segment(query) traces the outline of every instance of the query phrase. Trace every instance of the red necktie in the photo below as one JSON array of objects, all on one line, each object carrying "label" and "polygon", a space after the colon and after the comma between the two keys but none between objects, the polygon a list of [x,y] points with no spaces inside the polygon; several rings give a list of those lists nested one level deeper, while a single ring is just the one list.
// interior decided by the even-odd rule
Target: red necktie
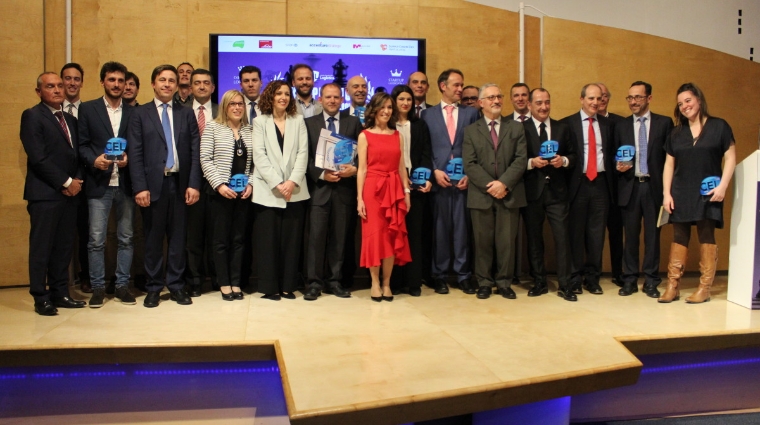
[{"label": "red necktie", "polygon": [[66,122],[61,111],[58,111],[53,114],[56,116],[61,127],[66,136],[68,142],[71,148],[72,147],[73,149],[73,146]]},{"label": "red necktie", "polygon": [[593,123],[594,119],[590,117],[588,119],[589,124],[588,137],[588,158],[586,177],[592,182],[597,176],[597,158],[596,141],[595,132],[593,127]]},{"label": "red necktie", "polygon": [[204,106],[200,105],[202,106],[199,106],[198,117],[198,122],[199,132],[200,136],[202,136],[205,129],[206,124],[205,119]]}]

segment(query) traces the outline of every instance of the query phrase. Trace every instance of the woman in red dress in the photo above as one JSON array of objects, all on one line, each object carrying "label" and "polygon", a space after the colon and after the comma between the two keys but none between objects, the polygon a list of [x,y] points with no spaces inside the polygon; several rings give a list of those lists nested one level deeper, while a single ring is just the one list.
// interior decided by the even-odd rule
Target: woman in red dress
[{"label": "woman in red dress", "polygon": [[[358,197],[357,210],[362,222],[362,246],[360,260],[360,266],[369,268],[372,280],[371,299],[376,302],[393,300],[390,285],[390,279],[393,265],[403,265],[411,261],[411,256],[408,243],[405,216],[410,206],[410,195],[409,182],[402,154],[403,143],[395,126],[397,112],[395,104],[387,93],[377,93],[371,100],[365,113],[365,129],[358,138],[358,158],[359,164],[357,177]],[[382,287],[380,281],[382,265]]]}]

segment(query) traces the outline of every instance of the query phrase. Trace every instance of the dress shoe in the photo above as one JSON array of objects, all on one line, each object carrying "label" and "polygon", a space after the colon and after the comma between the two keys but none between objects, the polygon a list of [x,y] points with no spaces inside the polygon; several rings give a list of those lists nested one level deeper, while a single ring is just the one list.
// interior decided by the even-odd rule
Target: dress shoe
[{"label": "dress shoe", "polygon": [[286,299],[295,299],[296,297],[294,293],[292,292],[286,292],[284,291],[280,293],[281,298]]},{"label": "dress shoe", "polygon": [[136,305],[136,300],[134,296],[129,289],[127,285],[116,288],[115,293],[115,299],[118,299],[122,304],[129,305]]},{"label": "dress shoe", "polygon": [[469,295],[474,294],[478,291],[474,288],[470,280],[468,279],[469,280],[464,280],[458,283],[459,287],[462,291],[464,293]]},{"label": "dress shoe", "polygon": [[105,293],[105,288],[95,288],[91,297],[88,304],[90,308],[98,308],[102,307],[104,303]]},{"label": "dress shoe", "polygon": [[420,297],[421,295],[421,288],[419,287],[410,287],[409,290],[409,295],[413,297]]},{"label": "dress shoe", "polygon": [[479,299],[487,299],[491,296],[492,290],[490,286],[480,286],[477,291],[477,293],[476,297]]},{"label": "dress shoe", "polygon": [[280,294],[266,294],[261,297],[261,298],[275,301],[279,301],[281,299]]},{"label": "dress shoe", "polygon": [[328,294],[332,294],[340,298],[351,298],[351,293],[343,288],[340,283],[336,282],[330,282],[325,289],[324,292]]},{"label": "dress shoe", "polygon": [[392,302],[394,300],[394,296],[393,295],[389,296],[384,296],[384,295],[380,298],[384,301]]},{"label": "dress shoe", "polygon": [[160,291],[149,291],[146,296],[144,300],[144,307],[153,308],[153,307],[157,307],[159,305],[160,297]]},{"label": "dress shoe", "polygon": [[622,288],[624,284],[624,282],[621,276],[613,276],[612,279],[612,283],[616,285],[617,286]]},{"label": "dress shoe", "polygon": [[184,290],[185,289],[178,289],[176,290],[170,290],[171,297],[169,297],[180,305],[192,305],[192,300]]},{"label": "dress shoe", "polygon": [[201,285],[191,285],[189,288],[189,296],[192,297],[200,297],[201,295]]},{"label": "dress shoe", "polygon": [[228,293],[224,294],[226,293],[220,291],[221,296],[224,301],[233,301],[235,300],[235,296],[232,292]]},{"label": "dress shoe", "polygon": [[91,293],[94,291],[93,290],[90,282],[88,278],[87,280],[82,280],[80,284],[80,291],[84,293]]},{"label": "dress shoe", "polygon": [[[233,287],[232,290],[233,290],[232,294],[234,299],[237,300],[242,300],[244,299],[244,295],[242,291],[239,287]],[[235,291],[235,289],[238,289],[238,291]]]},{"label": "dress shoe", "polygon": [[657,288],[657,285],[647,284],[645,284],[642,289],[642,293],[643,291],[648,297],[653,298],[659,298],[661,294]]},{"label": "dress shoe", "polygon": [[546,283],[544,282],[537,282],[528,292],[528,297],[534,297],[539,296],[543,294],[547,294],[548,292],[548,287]]},{"label": "dress shoe", "polygon": [[449,293],[449,289],[447,283],[443,280],[438,278],[435,282],[435,287],[434,289],[436,293],[441,294],[447,294]]},{"label": "dress shoe", "polygon": [[381,302],[383,299],[383,297],[381,296],[378,297],[372,296],[370,297],[373,302]]},{"label": "dress shoe", "polygon": [[620,289],[618,293],[621,296],[628,296],[634,293],[638,292],[638,288],[637,284],[634,280],[633,282],[625,282],[621,288]]},{"label": "dress shoe", "polygon": [[58,308],[82,308],[87,304],[83,301],[79,301],[75,300],[68,296],[64,296],[66,297],[54,298],[52,301],[53,305]]},{"label": "dress shoe", "polygon": [[592,282],[586,282],[584,286],[588,292],[595,295],[599,295],[603,294],[603,291],[598,282]]},{"label": "dress shoe", "polygon": [[510,288],[512,287],[503,287],[505,288],[500,288],[499,291],[500,295],[504,298],[511,299],[516,299],[516,293]]},{"label": "dress shoe", "polygon": [[573,291],[573,285],[567,286],[560,285],[558,290],[557,295],[561,297],[565,300],[568,301],[573,301],[571,302],[577,301],[577,296],[574,290]]},{"label": "dress shoe", "polygon": [[578,283],[576,284],[572,284],[570,288],[570,289],[574,294],[579,295],[583,294],[583,289],[582,284]]},{"label": "dress shoe", "polygon": [[304,294],[303,299],[308,301],[312,301],[317,299],[321,294],[320,288],[313,284],[309,286],[309,287]]},{"label": "dress shoe", "polygon": [[45,316],[53,316],[57,314],[57,310],[51,301],[47,300],[45,301],[35,302],[34,306],[35,308],[35,312],[40,315]]}]

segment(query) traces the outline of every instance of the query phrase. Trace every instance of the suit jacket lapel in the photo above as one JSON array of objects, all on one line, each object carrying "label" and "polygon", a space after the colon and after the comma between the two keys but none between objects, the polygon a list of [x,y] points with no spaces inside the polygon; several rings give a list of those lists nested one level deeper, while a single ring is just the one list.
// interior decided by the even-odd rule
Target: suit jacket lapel
[{"label": "suit jacket lapel", "polygon": [[270,161],[282,174],[282,162],[285,151],[287,147],[287,137],[289,132],[287,130],[287,119],[286,124],[285,140],[282,152],[278,142],[276,125],[272,117],[268,117],[265,126],[265,132],[266,130],[265,138],[267,145],[267,151],[272,153],[272,156],[276,161]]},{"label": "suit jacket lapel", "polygon": [[[524,127],[526,128],[526,138],[530,140],[531,145],[533,154],[537,155],[540,151],[540,136],[531,119],[529,120],[530,124]],[[559,140],[554,133],[552,140]],[[552,132],[555,132],[557,126],[552,126]],[[551,126],[551,120],[550,123]]]},{"label": "suit jacket lapel", "polygon": [[[172,104],[173,126],[172,130],[173,130],[174,141],[177,146],[177,150],[179,151],[179,147],[178,144],[180,140],[179,134],[181,127],[184,123],[183,117],[181,113],[181,107],[176,104]],[[193,125],[197,125],[196,121]]]},{"label": "suit jacket lapel", "polygon": [[158,115],[158,110],[154,101],[147,104],[149,118],[153,123],[162,140],[166,143],[166,139],[163,130],[162,124],[160,119]]},{"label": "suit jacket lapel", "polygon": [[58,130],[62,137],[64,142],[71,147],[69,144],[69,139],[66,134],[58,119],[49,109],[44,103],[40,103],[40,108],[41,106],[43,116],[46,116],[55,126]]},{"label": "suit jacket lapel", "polygon": [[580,162],[581,164],[585,163],[585,159],[584,148],[585,141],[582,122],[582,117],[580,113],[575,114],[575,119],[572,120],[574,130],[576,133],[577,142],[576,140],[579,155],[581,159]]},{"label": "suit jacket lapel", "polygon": [[[508,133],[507,126],[508,121],[503,118],[505,117],[501,117],[499,121],[499,129],[498,142],[497,147],[501,145],[502,142],[506,137]],[[489,132],[489,138],[490,136],[490,130]]]},{"label": "suit jacket lapel", "polygon": [[493,146],[491,141],[490,130],[489,126],[485,123],[485,119],[482,119],[477,121],[477,127],[484,139],[482,140],[486,140],[488,141],[488,145],[492,148]]},{"label": "suit jacket lapel", "polygon": [[[112,138],[117,136],[113,134],[113,131],[110,120],[105,103],[103,102],[98,102],[96,108],[96,112],[99,118],[107,130],[108,133]],[[122,122],[124,121],[123,116],[123,109],[122,112]],[[120,125],[121,128],[121,122]]]},{"label": "suit jacket lapel", "polygon": [[286,117],[284,139],[282,152],[282,156],[285,160],[285,165],[290,157],[295,145],[296,131],[293,125],[296,121],[292,117]]}]

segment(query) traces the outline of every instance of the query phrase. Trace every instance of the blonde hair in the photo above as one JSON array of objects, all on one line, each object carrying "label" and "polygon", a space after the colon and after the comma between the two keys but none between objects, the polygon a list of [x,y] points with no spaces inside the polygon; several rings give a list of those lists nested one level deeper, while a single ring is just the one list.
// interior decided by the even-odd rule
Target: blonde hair
[{"label": "blonde hair", "polygon": [[[232,89],[225,92],[220,103],[217,116],[214,120],[214,122],[225,125],[228,125],[228,119],[227,110],[229,105],[236,96],[240,96],[245,104],[245,98],[241,91],[234,89]],[[242,117],[241,124],[244,126],[248,124],[248,117],[245,112]]]}]

